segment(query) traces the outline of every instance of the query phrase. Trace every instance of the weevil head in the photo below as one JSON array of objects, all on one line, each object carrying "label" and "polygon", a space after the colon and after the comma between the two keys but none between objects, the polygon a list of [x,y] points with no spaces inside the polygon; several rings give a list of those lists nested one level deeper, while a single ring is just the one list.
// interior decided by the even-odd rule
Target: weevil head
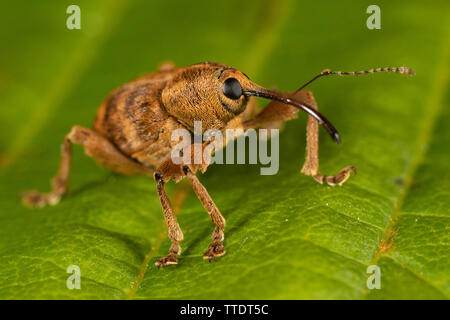
[{"label": "weevil head", "polygon": [[312,116],[325,128],[336,143],[340,142],[339,134],[332,124],[313,107],[286,94],[268,90],[252,82],[245,74],[238,70],[219,63],[203,63],[180,69],[166,85],[161,94],[162,103],[168,112],[189,129],[193,130],[195,121],[201,121],[203,131],[210,129],[223,129],[229,121],[244,111],[251,96],[265,98],[294,106]]},{"label": "weevil head", "polygon": [[247,105],[249,97],[243,94],[244,87],[241,85],[250,81],[246,75],[236,69],[224,65],[219,63],[201,63],[186,68],[180,69],[176,75],[168,82],[162,92],[161,96],[162,102],[168,113],[176,118],[187,127],[192,129],[194,125],[194,121],[202,121],[202,131],[213,128],[220,129],[226,126],[229,121],[244,111]]}]

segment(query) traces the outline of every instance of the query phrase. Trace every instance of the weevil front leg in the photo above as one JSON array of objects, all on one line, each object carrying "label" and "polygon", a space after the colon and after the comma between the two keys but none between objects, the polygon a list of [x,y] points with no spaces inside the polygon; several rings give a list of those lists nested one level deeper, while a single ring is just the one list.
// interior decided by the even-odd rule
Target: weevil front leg
[{"label": "weevil front leg", "polygon": [[[310,115],[307,122],[307,133],[306,158],[300,173],[312,176],[318,182],[322,184],[325,182],[331,186],[338,185],[342,185],[349,177],[351,172],[356,173],[356,169],[352,166],[345,167],[337,174],[333,176],[326,176],[318,172],[319,166],[319,123]],[[243,129],[254,128],[266,128],[272,123],[297,118],[298,109],[292,106],[276,101],[272,101],[259,113],[253,118],[243,122]],[[317,105],[315,99],[310,91],[299,91],[291,93],[292,97],[299,101],[307,103],[317,110]]]},{"label": "weevil front leg", "polygon": [[47,205],[53,205],[59,202],[62,197],[67,194],[71,167],[72,151],[72,144],[79,144],[83,146],[86,154],[94,158],[101,164],[117,172],[130,175],[133,174],[152,174],[153,170],[144,167],[123,155],[113,144],[100,134],[90,129],[79,126],[74,126],[64,139],[62,147],[61,161],[58,173],[52,180],[52,191],[48,193],[42,193],[35,191],[27,191],[22,193],[22,200],[25,205],[32,207],[43,207]]},{"label": "weevil front leg", "polygon": [[188,178],[192,186],[194,191],[208,213],[212,221],[216,226],[212,234],[212,241],[210,245],[206,251],[203,256],[204,259],[208,259],[210,261],[215,260],[215,257],[223,256],[226,252],[223,245],[224,239],[224,230],[226,223],[224,218],[217,207],[204,186],[200,182],[197,178],[187,166],[183,166],[183,171]]},{"label": "weevil front leg", "polygon": [[[177,182],[186,177],[187,177],[194,191],[210,216],[212,221],[217,225],[212,235],[212,242],[203,257],[209,261],[213,260],[217,257],[225,254],[225,250],[223,246],[224,236],[225,220],[209,195],[206,189],[196,177],[194,172],[200,169],[205,170],[209,162],[208,160],[199,164],[193,164],[194,157],[194,148],[192,145],[192,158],[189,165],[179,165],[175,164],[169,159],[160,164],[156,170],[155,177],[157,184],[158,192],[163,210],[170,240],[172,241],[172,245],[167,256],[157,260],[155,264],[159,267],[177,263],[177,256],[181,251],[179,244],[183,240],[183,235],[174,214],[170,201],[167,196],[164,189],[164,183],[172,179]],[[203,148],[200,149],[203,155]]]},{"label": "weevil front leg", "polygon": [[164,187],[164,182],[163,173],[157,170],[154,176],[157,185],[157,189],[163,212],[165,220],[168,230],[168,236],[172,243],[168,255],[162,258],[158,259],[154,264],[159,268],[162,266],[178,263],[178,256],[181,252],[181,247],[179,244],[183,239],[183,234],[179,225]]},{"label": "weevil front leg", "polygon": [[[348,166],[342,169],[338,174],[331,176],[326,176],[323,174],[318,172],[319,166],[319,125],[316,119],[309,115],[307,123],[306,137],[307,141],[306,148],[306,158],[303,166],[300,172],[306,175],[311,175],[315,180],[321,184],[325,182],[330,186],[341,185],[349,178],[351,172],[356,173],[356,168],[352,166]],[[314,109],[318,110],[317,104],[311,91],[297,91],[296,96],[313,107]]]}]

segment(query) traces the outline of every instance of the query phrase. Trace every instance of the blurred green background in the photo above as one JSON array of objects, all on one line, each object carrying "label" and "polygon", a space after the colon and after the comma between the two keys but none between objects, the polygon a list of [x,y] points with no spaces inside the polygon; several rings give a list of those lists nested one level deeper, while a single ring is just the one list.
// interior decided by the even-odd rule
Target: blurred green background
[{"label": "blurred green background", "polygon": [[[448,86],[450,26],[448,1],[275,1],[232,1],[4,1],[0,15],[0,230],[0,299],[174,299],[178,298],[195,299],[389,299],[450,298],[449,214],[449,97]],[[280,172],[274,176],[259,176],[259,166],[231,165],[210,167],[200,178],[228,221],[225,236],[226,255],[215,263],[206,263],[201,256],[208,245],[213,226],[193,192],[188,191],[178,216],[185,238],[178,266],[157,270],[153,264],[170,246],[153,180],[143,177],[122,177],[98,166],[75,146],[70,195],[55,207],[33,210],[22,207],[18,194],[25,189],[49,190],[49,180],[58,168],[60,143],[74,124],[90,126],[101,100],[115,88],[143,74],[154,71],[159,63],[168,59],[182,66],[204,61],[219,61],[244,71],[256,84],[291,91],[325,68],[348,71],[387,66],[409,66],[418,73],[413,77],[391,74],[321,79],[311,85],[320,109],[340,131],[343,143],[337,146],[321,131],[321,171],[332,175],[345,166],[354,165],[359,171],[342,187],[325,187],[298,173],[304,156],[306,115],[288,123],[280,138]],[[81,7],[81,30],[66,29],[66,8],[72,3]],[[368,30],[366,8],[373,3],[381,7],[381,30]],[[78,265],[81,270],[81,290],[67,290],[67,266]],[[370,290],[366,287],[368,265],[381,267],[381,289]],[[170,196],[179,195],[179,185],[168,184]]]}]

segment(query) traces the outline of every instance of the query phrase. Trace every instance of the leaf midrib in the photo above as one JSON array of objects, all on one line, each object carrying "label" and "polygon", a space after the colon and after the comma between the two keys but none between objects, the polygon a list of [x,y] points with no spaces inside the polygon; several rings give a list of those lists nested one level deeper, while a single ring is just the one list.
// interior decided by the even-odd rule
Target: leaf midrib
[{"label": "leaf midrib", "polygon": [[[427,151],[426,147],[433,138],[433,134],[439,115],[442,111],[443,99],[445,95],[448,84],[448,71],[450,67],[449,63],[450,57],[450,30],[444,35],[442,59],[438,65],[434,82],[430,94],[430,98],[425,107],[425,115],[422,126],[422,131],[419,136],[412,161],[411,161],[405,178],[405,182],[396,201],[392,212],[390,215],[390,220],[385,229],[384,235],[374,253],[370,265],[376,265],[382,256],[391,258],[394,262],[398,263],[398,261],[388,254],[384,252],[380,252],[381,245],[387,241],[400,216],[404,213],[402,210],[405,200],[411,188],[416,173],[423,161]],[[450,297],[448,293],[442,288],[431,280],[422,277],[421,279],[425,281],[445,296]],[[366,299],[370,291],[367,287],[361,299]],[[416,273],[408,267],[408,271],[416,275]],[[395,242],[395,235],[389,240]]]}]

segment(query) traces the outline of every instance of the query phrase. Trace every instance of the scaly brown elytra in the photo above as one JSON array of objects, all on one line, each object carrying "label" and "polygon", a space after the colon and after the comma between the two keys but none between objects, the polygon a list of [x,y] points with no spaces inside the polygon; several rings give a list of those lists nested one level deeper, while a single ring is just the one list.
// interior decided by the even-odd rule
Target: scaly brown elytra
[{"label": "scaly brown elytra", "polygon": [[[205,188],[196,177],[197,170],[205,171],[209,163],[204,157],[199,165],[190,160],[180,164],[173,163],[170,155],[175,143],[170,137],[173,130],[183,128],[193,132],[195,121],[202,121],[202,130],[217,129],[223,132],[227,129],[272,128],[274,124],[296,118],[299,109],[308,113],[307,130],[306,157],[301,173],[311,176],[318,182],[333,186],[343,184],[356,169],[352,166],[347,166],[335,175],[327,176],[319,173],[318,140],[318,124],[322,125],[336,143],[340,143],[339,134],[332,124],[318,112],[317,105],[311,92],[302,90],[317,78],[331,74],[344,75],[355,75],[387,71],[405,74],[415,74],[408,67],[382,68],[356,72],[333,72],[325,70],[294,92],[282,93],[265,89],[255,84],[242,72],[222,64],[206,62],[179,69],[170,63],[163,64],[158,71],[141,77],[117,89],[106,98],[99,108],[93,129],[78,126],[74,126],[64,139],[60,167],[56,177],[52,179],[52,189],[51,193],[25,192],[21,196],[25,204],[32,207],[39,207],[56,204],[67,193],[71,163],[71,147],[73,143],[83,145],[86,154],[97,160],[100,164],[120,173],[128,175],[141,174],[154,177],[170,239],[172,244],[168,255],[154,262],[159,267],[177,263],[181,250],[180,243],[184,238],[164,187],[165,183],[172,179],[177,182],[187,177],[193,189],[216,226],[212,234],[212,242],[203,257],[210,261],[225,254],[224,237],[225,220]],[[259,111],[253,97],[260,97],[272,100],[265,108]],[[204,142],[200,149],[204,150],[208,143]]]}]

